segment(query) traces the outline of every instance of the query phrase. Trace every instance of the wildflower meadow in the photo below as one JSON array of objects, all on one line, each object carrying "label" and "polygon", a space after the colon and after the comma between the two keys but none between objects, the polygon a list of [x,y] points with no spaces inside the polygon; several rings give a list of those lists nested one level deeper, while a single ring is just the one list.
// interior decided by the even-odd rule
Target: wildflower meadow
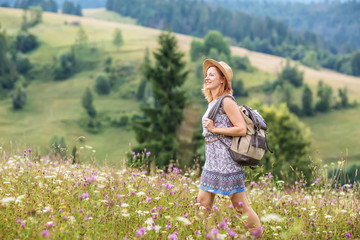
[{"label": "wildflower meadow", "polygon": [[247,179],[247,195],[252,207],[261,219],[263,236],[256,230],[252,232],[245,228],[246,217],[235,210],[227,196],[217,196],[213,208],[209,210],[201,209],[196,200],[198,192],[199,173],[195,168],[184,172],[173,166],[169,166],[166,171],[158,169],[150,173],[142,170],[127,168],[118,169],[108,166],[98,166],[94,164],[73,164],[72,160],[33,156],[31,149],[25,149],[22,153],[10,154],[0,147],[0,239],[154,239],[338,239],[360,239],[360,210],[358,186],[350,184],[335,186],[328,182],[325,175],[319,175],[314,182],[308,183],[300,179],[294,182],[276,179],[268,172],[255,179]]}]

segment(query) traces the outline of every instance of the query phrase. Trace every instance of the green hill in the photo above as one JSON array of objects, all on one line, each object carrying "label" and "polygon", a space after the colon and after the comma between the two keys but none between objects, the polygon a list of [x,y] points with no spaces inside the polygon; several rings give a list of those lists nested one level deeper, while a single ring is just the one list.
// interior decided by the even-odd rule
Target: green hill
[{"label": "green hill", "polygon": [[[69,152],[75,144],[79,147],[92,146],[91,150],[85,147],[83,151],[89,151],[89,162],[91,155],[101,162],[106,158],[113,164],[119,164],[129,149],[129,144],[135,144],[133,133],[129,127],[118,128],[106,124],[98,134],[92,134],[87,132],[79,126],[79,121],[87,116],[81,105],[81,97],[87,86],[93,88],[96,75],[103,71],[103,63],[108,56],[112,57],[113,61],[125,66],[130,64],[139,67],[147,47],[152,51],[157,47],[156,39],[161,31],[121,22],[132,20],[119,17],[110,18],[101,10],[91,12],[84,12],[85,17],[81,17],[50,13],[43,13],[43,22],[29,30],[39,38],[41,45],[35,50],[26,54],[38,69],[51,65],[55,56],[64,51],[74,44],[79,23],[87,32],[89,48],[94,49],[95,55],[89,55],[87,61],[92,67],[76,74],[68,80],[58,82],[41,75],[34,79],[27,87],[28,102],[23,111],[13,111],[10,99],[0,100],[0,146],[4,147],[17,146],[22,150],[24,144],[31,144],[43,152],[48,150],[50,139],[56,136],[64,136],[66,142],[69,146]],[[360,151],[355,140],[359,138],[359,132],[354,131],[353,119],[360,119],[360,109],[346,110],[304,120],[309,124],[313,134],[313,148],[319,150],[319,155],[332,160],[348,147],[350,155],[359,155]],[[134,71],[135,77],[122,86],[120,90],[104,97],[95,94],[94,104],[97,110],[104,119],[118,116],[123,112],[131,112],[138,111],[140,103],[125,94],[135,92],[141,76],[137,67]],[[267,79],[274,80],[284,62],[283,58],[255,52],[251,52],[234,46],[232,50],[233,55],[248,56],[252,64],[260,70],[253,73],[237,73],[244,81],[246,87],[254,87],[261,86]],[[305,81],[314,87],[319,80],[323,80],[334,87],[340,87],[347,86],[350,100],[360,100],[360,79],[322,69],[318,71],[303,67]],[[15,9],[0,8],[0,24],[9,36],[16,34],[20,26],[23,12]],[[124,44],[119,50],[111,44],[115,28],[120,28],[124,39]],[[177,34],[180,48],[185,52],[189,52],[192,37]],[[193,71],[185,85],[190,90],[194,85],[194,81],[202,81],[195,78]],[[265,96],[260,93],[251,93],[250,99],[240,99],[246,103],[255,97],[265,101]],[[85,136],[85,142],[75,141],[81,136]],[[344,136],[342,129],[348,129],[348,134]],[[194,66],[189,64],[188,68],[194,71]],[[205,102],[200,96],[199,103]],[[344,115],[352,117],[342,119]],[[333,130],[335,123],[337,131]],[[102,20],[94,17],[106,19]],[[336,144],[341,141],[341,145]],[[112,22],[107,20],[116,20]]]}]

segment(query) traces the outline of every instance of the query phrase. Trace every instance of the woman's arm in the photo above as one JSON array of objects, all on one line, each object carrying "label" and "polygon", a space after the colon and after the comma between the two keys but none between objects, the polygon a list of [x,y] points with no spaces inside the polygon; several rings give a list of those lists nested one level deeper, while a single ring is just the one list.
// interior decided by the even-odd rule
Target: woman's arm
[{"label": "woman's arm", "polygon": [[246,136],[246,125],[245,121],[238,108],[238,107],[234,101],[231,97],[225,97],[223,100],[223,106],[224,110],[232,124],[233,124],[233,127],[223,128],[219,127],[215,127],[213,121],[207,118],[204,122],[204,127],[208,129],[211,132],[218,134],[230,136]]}]

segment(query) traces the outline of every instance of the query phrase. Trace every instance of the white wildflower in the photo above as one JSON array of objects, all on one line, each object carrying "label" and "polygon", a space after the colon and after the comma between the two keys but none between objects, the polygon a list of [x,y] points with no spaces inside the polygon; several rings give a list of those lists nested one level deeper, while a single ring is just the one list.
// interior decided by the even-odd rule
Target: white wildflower
[{"label": "white wildflower", "polygon": [[155,225],[154,229],[157,234],[159,232],[161,228],[161,226],[157,225]]},{"label": "white wildflower", "polygon": [[53,226],[54,224],[54,222],[52,221],[50,221],[46,223],[46,226]]},{"label": "white wildflower", "polygon": [[145,224],[150,225],[152,225],[154,222],[152,218],[148,218],[145,222]]},{"label": "white wildflower", "polygon": [[332,218],[332,216],[330,215],[326,215],[325,218]]},{"label": "white wildflower", "polygon": [[21,195],[18,197],[17,198],[15,202],[16,203],[21,203],[22,199],[26,196],[25,195]]},{"label": "white wildflower", "polygon": [[306,200],[311,200],[313,198],[311,196],[307,195],[303,198]]},{"label": "white wildflower", "polygon": [[1,198],[0,202],[5,205],[11,202],[17,201],[16,200],[16,198],[12,197],[7,197],[2,199]]},{"label": "white wildflower", "polygon": [[129,214],[127,213],[123,213],[122,216],[125,217],[129,217]]},{"label": "white wildflower", "polygon": [[69,216],[68,219],[69,223],[72,224],[76,222],[76,220],[74,216]]},{"label": "white wildflower", "polygon": [[144,214],[141,210],[137,210],[136,213],[138,213],[140,215],[144,215]]},{"label": "white wildflower", "polygon": [[43,210],[44,214],[45,213],[51,212],[51,208],[49,207],[44,207]]},{"label": "white wildflower", "polygon": [[129,207],[129,204],[125,203],[123,203],[122,202],[121,207]]},{"label": "white wildflower", "polygon": [[170,216],[165,216],[166,219],[170,219]]},{"label": "white wildflower", "polygon": [[186,225],[190,225],[191,223],[187,218],[183,217],[177,217],[177,220],[183,222],[185,226]]},{"label": "white wildflower", "polygon": [[282,219],[281,216],[277,214],[272,213],[261,217],[261,221],[264,222],[271,222],[273,221],[277,222],[281,222],[283,221],[283,217]]},{"label": "white wildflower", "polygon": [[141,196],[146,194],[143,192],[139,192],[135,194],[138,196]]}]

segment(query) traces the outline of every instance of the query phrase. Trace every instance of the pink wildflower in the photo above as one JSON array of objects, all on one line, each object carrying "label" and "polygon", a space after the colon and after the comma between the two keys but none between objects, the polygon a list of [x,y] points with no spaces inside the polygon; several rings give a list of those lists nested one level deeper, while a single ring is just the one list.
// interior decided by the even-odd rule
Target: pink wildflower
[{"label": "pink wildflower", "polygon": [[216,228],[213,228],[211,231],[213,235],[217,235],[219,232],[220,231]]},{"label": "pink wildflower", "polygon": [[228,233],[231,238],[234,238],[236,234],[237,233],[233,230],[230,230]]},{"label": "pink wildflower", "polygon": [[41,234],[42,234],[43,237],[49,237],[50,235],[49,231],[47,230],[43,230]]},{"label": "pink wildflower", "polygon": [[137,236],[141,236],[144,235],[145,231],[145,228],[141,227],[143,228],[140,228],[137,232]]}]

